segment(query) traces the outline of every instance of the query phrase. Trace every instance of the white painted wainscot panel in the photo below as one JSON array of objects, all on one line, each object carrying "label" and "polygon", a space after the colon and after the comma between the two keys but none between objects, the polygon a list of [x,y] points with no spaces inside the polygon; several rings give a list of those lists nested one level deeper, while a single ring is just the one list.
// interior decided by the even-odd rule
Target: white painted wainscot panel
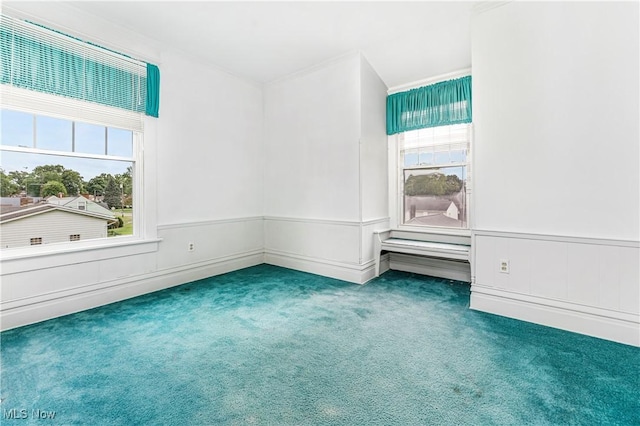
[{"label": "white painted wainscot panel", "polygon": [[[362,284],[373,277],[373,264],[372,249],[363,242],[367,239],[372,241],[373,230],[386,225],[387,218],[365,222],[282,217],[265,217],[265,262],[271,264],[326,276],[355,283]],[[369,236],[365,237],[366,232]]]},{"label": "white painted wainscot panel", "polygon": [[[635,241],[624,241],[484,231],[474,231],[473,238],[475,265],[475,275],[472,283],[471,308],[637,346],[640,346],[640,243]],[[509,261],[509,273],[500,272],[500,260]]]}]

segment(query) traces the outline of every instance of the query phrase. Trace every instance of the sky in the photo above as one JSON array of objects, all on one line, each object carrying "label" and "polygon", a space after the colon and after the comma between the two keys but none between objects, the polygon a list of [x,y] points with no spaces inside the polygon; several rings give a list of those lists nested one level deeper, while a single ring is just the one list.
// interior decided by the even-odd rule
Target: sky
[{"label": "sky", "polygon": [[[55,151],[117,156],[131,158],[133,154],[133,135],[131,131],[78,122],[74,123],[67,120],[30,114],[16,111],[2,110],[0,114],[0,144],[10,146],[35,148]],[[36,166],[62,164],[65,168],[78,171],[85,181],[103,173],[122,174],[134,163],[130,161],[121,161],[80,158],[57,155],[36,154],[1,150],[0,155],[0,167],[7,173],[14,171],[24,171],[31,172]]]}]

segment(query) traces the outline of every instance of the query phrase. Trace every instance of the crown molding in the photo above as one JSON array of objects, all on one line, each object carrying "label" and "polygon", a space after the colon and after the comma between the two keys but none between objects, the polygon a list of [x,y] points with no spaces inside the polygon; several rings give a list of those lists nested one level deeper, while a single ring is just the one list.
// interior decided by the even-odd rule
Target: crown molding
[{"label": "crown molding", "polygon": [[515,0],[498,0],[494,1],[488,0],[490,1],[480,1],[475,4],[472,9],[472,17],[488,11],[505,5],[513,2]]},{"label": "crown molding", "polygon": [[410,90],[416,88],[425,86],[443,81],[451,80],[463,77],[471,74],[471,68],[466,68],[464,69],[455,71],[416,81],[400,85],[394,86],[388,89],[387,93],[390,95],[396,93]]}]

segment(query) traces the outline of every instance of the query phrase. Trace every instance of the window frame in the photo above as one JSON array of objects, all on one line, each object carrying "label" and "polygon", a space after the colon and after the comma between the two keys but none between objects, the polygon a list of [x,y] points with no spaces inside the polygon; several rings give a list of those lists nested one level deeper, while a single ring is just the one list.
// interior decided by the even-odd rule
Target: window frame
[{"label": "window frame", "polygon": [[[159,250],[159,245],[162,240],[158,235],[156,206],[157,202],[157,182],[156,177],[157,159],[158,120],[149,115],[122,110],[104,105],[32,91],[24,88],[0,84],[0,106],[43,115],[59,116],[73,120],[102,123],[105,117],[114,121],[106,124],[111,127],[126,128],[138,125],[141,133],[141,141],[137,148],[138,162],[137,178],[133,189],[138,213],[134,226],[138,235],[77,241],[73,243],[49,244],[34,246],[18,247],[0,252],[0,264],[2,271],[2,276],[40,270],[44,268],[53,268],[111,259],[155,253]],[[134,52],[130,50],[130,38],[124,35],[106,47],[115,52],[119,51],[150,62],[162,60],[157,53],[147,49]],[[16,19],[29,20],[48,18],[43,15],[34,16],[13,8],[5,7],[2,12],[12,14]],[[72,36],[84,40],[96,40],[90,27],[71,32]],[[69,21],[66,29],[74,28],[74,22]]]},{"label": "window frame", "polygon": [[420,170],[442,168],[443,166],[434,165],[414,167],[404,167],[402,163],[400,142],[398,134],[388,136],[389,148],[388,154],[389,162],[389,190],[390,224],[391,228],[401,230],[423,233],[432,233],[437,234],[470,236],[473,222],[473,201],[472,178],[473,150],[473,126],[470,122],[469,137],[469,148],[467,154],[467,160],[466,164],[458,163],[452,163],[451,166],[455,166],[466,165],[466,171],[467,175],[465,184],[467,201],[467,228],[442,227],[425,225],[419,225],[405,224],[402,218],[404,217],[404,170],[417,169]]},{"label": "window frame", "polygon": [[[153,240],[156,236],[150,236],[145,232],[144,181],[143,177],[144,163],[144,129],[142,125],[137,128],[126,128],[120,120],[111,121],[109,115],[99,121],[85,118],[80,112],[77,116],[71,116],[54,111],[48,111],[42,107],[33,109],[20,104],[16,105],[3,100],[0,104],[0,109],[18,111],[37,116],[45,116],[83,123],[96,124],[102,126],[127,130],[132,132],[132,157],[125,157],[96,154],[87,154],[70,151],[59,151],[38,149],[38,148],[4,145],[0,142],[0,153],[4,151],[67,157],[130,162],[132,166],[133,234],[114,237],[97,238],[88,240],[81,240],[90,247],[112,246],[115,239],[119,243],[138,243],[144,239]],[[58,252],[63,252],[72,247],[77,248],[79,241],[61,241],[53,243],[6,248],[0,247],[0,254],[3,259],[12,259],[34,254],[46,255]],[[86,101],[64,99],[64,103],[82,104]],[[32,93],[31,97],[36,98],[40,97],[49,98],[49,94]],[[141,122],[143,119],[139,113],[129,113],[139,115]]]},{"label": "window frame", "polygon": [[[473,181],[474,145],[474,123],[467,123],[469,127],[468,140],[468,147],[466,163],[467,170],[466,189],[466,194],[468,206],[467,211],[467,228],[438,227],[434,226],[404,224],[402,219],[404,214],[404,196],[403,191],[405,167],[401,157],[400,133],[387,136],[388,144],[388,186],[389,220],[390,228],[398,230],[429,234],[461,236],[471,236],[474,225],[474,214],[475,204],[473,198]],[[447,80],[471,75],[471,69],[466,69],[388,89],[388,95],[436,83]],[[433,168],[437,166],[424,166],[424,168]],[[451,163],[455,165],[460,163]]]},{"label": "window frame", "polygon": [[[427,165],[404,166],[404,159],[402,155],[402,145],[401,138],[407,132],[401,132],[393,135],[395,148],[397,181],[396,195],[397,215],[397,228],[407,230],[416,231],[425,230],[430,233],[449,233],[466,235],[470,235],[471,224],[470,222],[471,212],[471,190],[470,185],[472,174],[472,168],[470,159],[472,155],[472,123],[463,124],[468,127],[467,132],[466,162],[447,163]],[[404,223],[404,218],[406,214],[404,210],[405,201],[404,198],[404,191],[405,171],[410,170],[432,170],[447,168],[450,167],[466,167],[465,191],[466,203],[467,207],[465,210],[467,226],[458,228],[442,226],[414,225]]]}]

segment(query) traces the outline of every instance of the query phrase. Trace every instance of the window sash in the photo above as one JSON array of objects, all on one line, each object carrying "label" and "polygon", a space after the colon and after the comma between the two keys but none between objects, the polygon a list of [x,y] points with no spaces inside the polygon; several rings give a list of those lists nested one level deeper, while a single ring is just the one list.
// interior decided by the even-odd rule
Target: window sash
[{"label": "window sash", "polygon": [[[143,226],[143,201],[142,197],[143,179],[143,158],[142,154],[143,132],[132,129],[125,129],[133,132],[132,147],[132,157],[126,157],[85,153],[80,152],[60,151],[5,145],[0,145],[0,152],[4,151],[17,152],[28,154],[36,154],[80,158],[91,160],[97,160],[120,161],[130,163],[132,167],[132,198],[134,203],[133,208],[133,234],[129,236],[120,236],[116,239],[139,238],[144,237]],[[39,243],[30,245],[41,245],[65,247],[70,241],[47,244],[41,239]],[[31,246],[21,246],[9,248],[0,248],[4,253],[15,251],[20,252]],[[51,116],[51,114],[47,112],[22,110],[25,112],[36,115]],[[106,244],[110,244],[114,238],[107,237],[93,240],[91,241],[102,241]],[[114,127],[112,123],[108,123],[104,119],[101,124],[108,127]],[[71,117],[63,117],[71,121],[80,122],[81,120]]]},{"label": "window sash", "polygon": [[[435,228],[442,230],[470,230],[470,202],[469,173],[470,167],[468,163],[462,163],[440,166],[423,166],[411,168],[400,168],[398,197],[399,223],[400,226],[408,226],[423,229]],[[463,180],[464,187],[459,202],[456,206],[462,216],[456,218],[461,222],[461,226],[453,226],[429,224],[422,224],[418,222],[410,222],[413,218],[407,219],[407,215],[411,216],[407,210],[407,197],[416,197],[405,194],[405,190],[406,176],[407,172],[424,171],[440,171],[447,168],[458,168],[463,169],[463,173],[465,177]],[[445,200],[446,196],[435,196],[434,194],[433,198]]]},{"label": "window sash", "polygon": [[[472,129],[470,124],[463,124],[448,128],[439,128],[416,130],[399,133],[394,136],[396,143],[396,161],[397,193],[396,197],[397,226],[419,229],[458,230],[467,232],[470,228],[471,174],[471,141]],[[455,227],[407,223],[406,219],[407,215],[405,195],[405,176],[406,172],[437,170],[464,167],[464,207],[463,216],[459,219],[465,223],[464,227]],[[466,150],[466,161],[460,162],[434,162],[434,163],[405,166],[404,153],[433,152],[445,152],[454,150]]]}]

